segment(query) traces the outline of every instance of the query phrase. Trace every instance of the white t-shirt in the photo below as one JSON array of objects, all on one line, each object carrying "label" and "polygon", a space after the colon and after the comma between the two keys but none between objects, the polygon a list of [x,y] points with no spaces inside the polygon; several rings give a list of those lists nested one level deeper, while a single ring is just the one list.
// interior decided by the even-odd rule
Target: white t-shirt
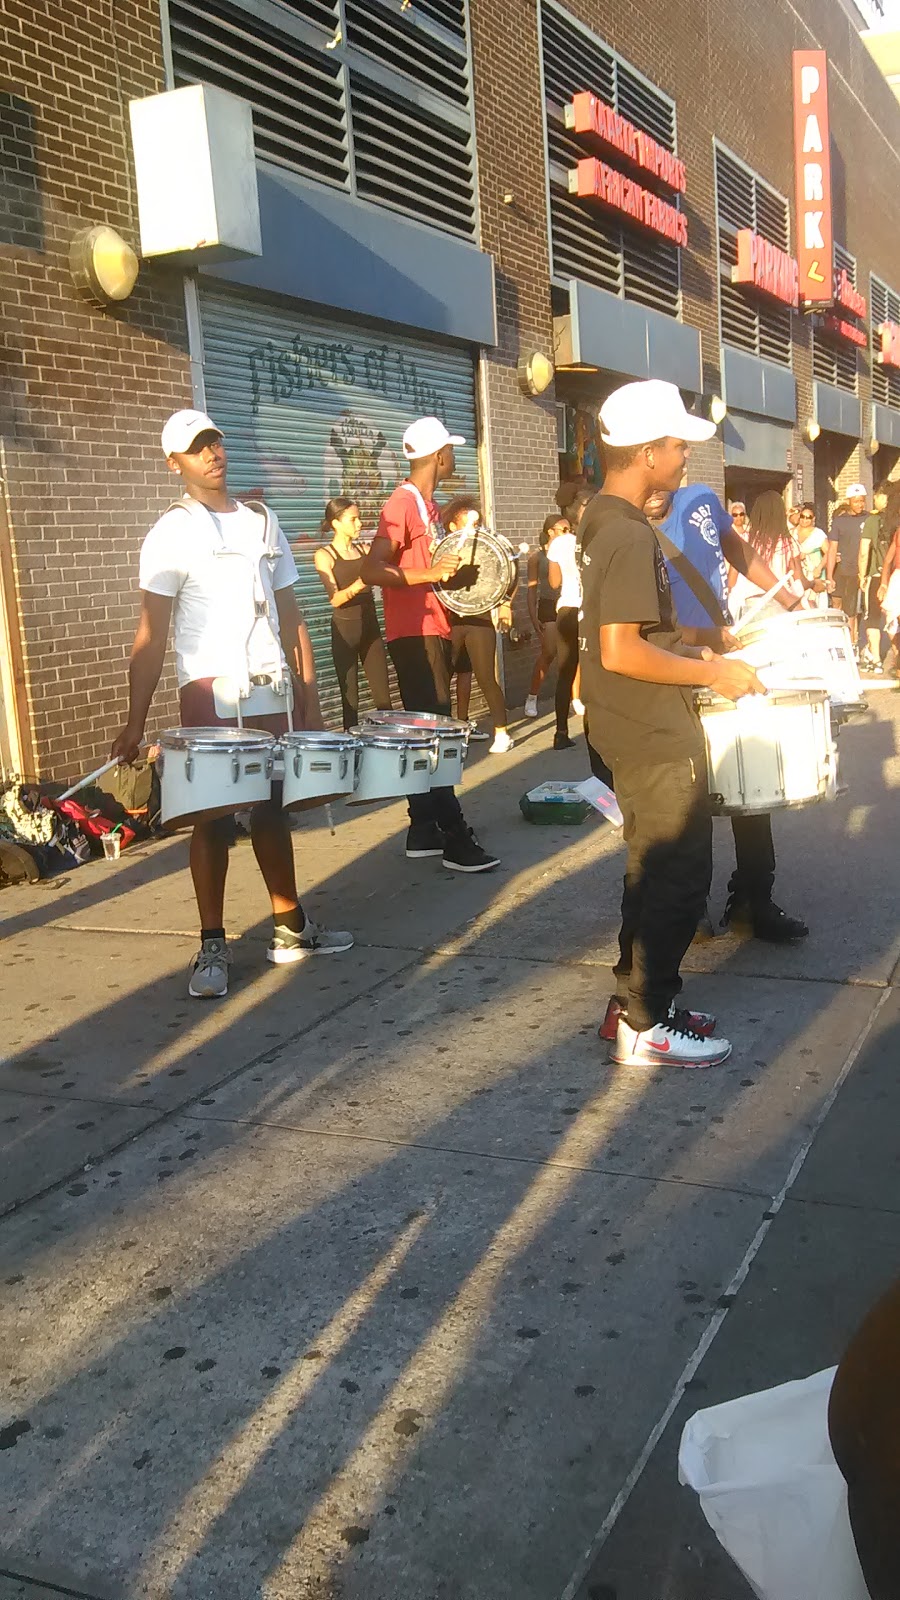
[{"label": "white t-shirt", "polygon": [[285,664],[277,627],[276,591],[291,587],[297,579],[296,566],[285,535],[273,515],[272,558],[266,555],[264,515],[239,502],[231,513],[212,513],[196,505],[190,510],[176,506],[165,513],[146,535],[140,555],[140,589],[173,599],[173,633],[179,686],[196,680],[224,676],[241,683],[249,675],[273,674],[280,678]]},{"label": "white t-shirt", "polygon": [[581,581],[576,558],[577,541],[574,533],[569,533],[556,536],[550,543],[546,552],[548,561],[556,563],[561,571],[562,585],[557,598],[557,610],[567,606],[580,609],[582,601]]}]

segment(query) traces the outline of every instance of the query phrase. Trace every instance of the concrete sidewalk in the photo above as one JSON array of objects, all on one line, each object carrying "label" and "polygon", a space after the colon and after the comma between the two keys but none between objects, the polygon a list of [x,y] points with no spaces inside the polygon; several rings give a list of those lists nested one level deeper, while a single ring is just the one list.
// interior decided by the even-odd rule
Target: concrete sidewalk
[{"label": "concrete sidewalk", "polygon": [[[822,1365],[893,1270],[888,1064],[894,1040],[899,868],[889,847],[899,781],[897,697],[882,692],[874,712],[843,735],[846,800],[778,819],[779,899],[813,924],[811,940],[790,952],[724,938],[691,951],[688,999],[714,1008],[736,1045],[732,1063],[711,1074],[634,1074],[609,1068],[595,1032],[610,987],[622,862],[618,836],[593,817],[579,829],[531,828],[518,817],[518,795],[546,776],[583,776],[583,752],[552,753],[546,720],[526,727],[511,757],[475,756],[463,790],[467,814],[504,860],[497,873],[469,879],[402,857],[403,807],[344,810],[334,839],[312,812],[297,839],[304,901],[315,918],[354,929],[355,951],[286,972],[265,965],[266,901],[247,846],[233,852],[228,920],[237,937],[233,989],[224,1004],[198,1005],[184,994],[196,923],[182,838],[79,870],[68,881],[0,895],[5,946],[0,1124],[3,1141],[3,1351],[11,1360],[0,1472],[5,1529],[0,1595],[251,1600],[556,1600],[575,1593],[617,1600],[744,1600],[740,1582],[721,1565],[712,1588],[695,1581],[717,1558],[674,1478],[673,1423],[607,1542],[597,1536],[707,1333],[801,1152],[813,1148],[694,1382],[687,1408]],[[730,830],[718,826],[717,905],[729,864]],[[801,1273],[786,1228],[800,1214],[808,1243]],[[753,1315],[776,1288],[788,1318]],[[828,1101],[864,1037],[869,1041],[831,1110]],[[865,1159],[848,1163],[841,1117]]]}]

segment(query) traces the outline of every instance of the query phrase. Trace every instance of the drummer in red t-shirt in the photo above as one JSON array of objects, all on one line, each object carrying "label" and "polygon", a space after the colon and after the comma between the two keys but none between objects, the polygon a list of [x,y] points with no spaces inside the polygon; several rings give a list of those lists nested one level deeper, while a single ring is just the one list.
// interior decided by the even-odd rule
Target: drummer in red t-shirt
[{"label": "drummer in red t-shirt", "polygon": [[[402,439],[403,452],[410,464],[409,477],[395,489],[383,507],[376,536],[360,573],[366,583],[382,587],[387,646],[396,672],[402,705],[408,711],[451,716],[451,623],[432,585],[452,577],[459,566],[456,556],[432,565],[432,549],[441,532],[434,497],[436,486],[455,471],[454,446],[466,441],[450,434],[440,419],[426,416],[409,425]],[[473,873],[496,867],[499,859],[483,849],[467,823],[452,787],[437,787],[424,794],[409,797],[410,824],[405,853],[412,859],[439,855],[448,869]]]}]

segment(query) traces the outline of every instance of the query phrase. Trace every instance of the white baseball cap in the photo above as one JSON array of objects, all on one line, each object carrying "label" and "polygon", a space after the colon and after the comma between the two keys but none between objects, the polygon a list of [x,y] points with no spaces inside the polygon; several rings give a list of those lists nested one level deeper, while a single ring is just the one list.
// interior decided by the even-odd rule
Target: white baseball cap
[{"label": "white baseball cap", "polygon": [[167,457],[173,454],[186,452],[199,434],[208,431],[216,433],[220,438],[224,436],[222,432],[207,414],[195,409],[182,409],[170,416],[163,428],[161,438],[163,452]]},{"label": "white baseball cap", "polygon": [[442,421],[435,417],[423,417],[412,423],[404,433],[402,441],[403,452],[408,460],[422,459],[435,454],[448,445],[462,445],[466,442],[462,436],[451,435]]},{"label": "white baseball cap", "polygon": [[846,491],[846,498],[849,500],[856,498],[865,498],[867,494],[865,486],[860,483],[855,483],[850,485]]},{"label": "white baseball cap", "polygon": [[710,439],[715,434],[715,424],[688,412],[675,385],[661,380],[646,380],[623,385],[611,393],[600,409],[599,415],[603,442],[614,448],[645,445],[659,439],[670,437],[688,442],[700,442]]}]

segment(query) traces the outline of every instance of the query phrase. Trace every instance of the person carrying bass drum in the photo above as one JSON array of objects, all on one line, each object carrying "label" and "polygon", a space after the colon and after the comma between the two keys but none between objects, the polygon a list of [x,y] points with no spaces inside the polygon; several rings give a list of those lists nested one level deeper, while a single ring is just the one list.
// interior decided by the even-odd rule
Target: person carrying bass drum
[{"label": "person carrying bass drum", "polygon": [[331,543],[315,552],[314,563],[332,606],[331,629],[332,653],[341,699],[344,730],[349,730],[359,723],[359,665],[362,664],[376,709],[391,710],[387,662],[372,591],[361,575],[365,551],[356,544],[362,526],[357,502],[345,497],[336,497],[328,502],[321,527],[322,534],[332,533]]}]

